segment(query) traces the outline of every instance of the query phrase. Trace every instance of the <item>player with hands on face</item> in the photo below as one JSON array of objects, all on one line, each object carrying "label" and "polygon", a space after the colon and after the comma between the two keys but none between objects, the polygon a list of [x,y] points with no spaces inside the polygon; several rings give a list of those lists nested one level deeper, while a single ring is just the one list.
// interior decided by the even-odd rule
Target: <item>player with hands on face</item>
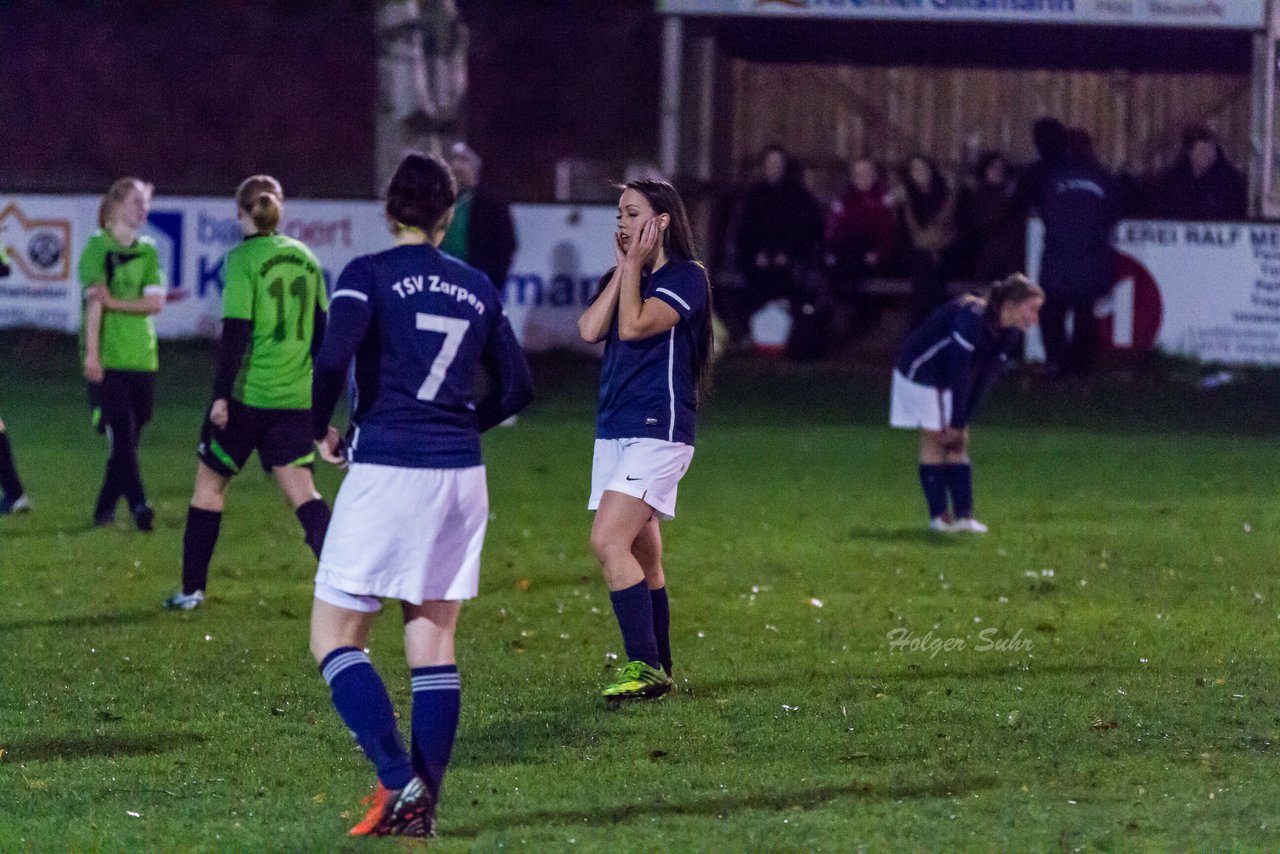
[{"label": "player with hands on face", "polygon": [[606,703],[659,698],[673,689],[670,620],[659,520],[674,518],[678,484],[692,460],[698,393],[705,388],[711,361],[711,286],[705,269],[696,261],[688,218],[676,189],[664,181],[642,180],[626,183],[619,201],[618,228],[614,236],[616,266],[604,276],[596,296],[578,320],[582,340],[605,343],[588,509],[596,511],[589,542],[601,565],[628,659],[603,694]]},{"label": "player with hands on face", "polygon": [[890,423],[895,428],[920,430],[919,475],[930,515],[929,529],[943,533],[986,533],[987,527],[973,517],[972,470],[968,451],[969,421],[1013,356],[1020,350],[1023,333],[1036,323],[1044,298],[1043,290],[1019,273],[994,284],[985,298],[966,295],[942,305],[908,335],[901,346],[892,379]]}]

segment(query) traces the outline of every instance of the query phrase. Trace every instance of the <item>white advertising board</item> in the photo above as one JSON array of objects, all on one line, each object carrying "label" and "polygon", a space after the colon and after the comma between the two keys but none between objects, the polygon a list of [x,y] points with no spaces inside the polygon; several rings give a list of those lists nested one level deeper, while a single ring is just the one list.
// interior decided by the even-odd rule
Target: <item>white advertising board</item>
[{"label": "white advertising board", "polygon": [[659,0],[659,11],[664,14],[775,17],[798,19],[900,20],[930,22],[979,22],[1023,24],[1050,24],[1262,30],[1264,23],[1264,0]]},{"label": "white advertising board", "polygon": [[[1149,220],[1126,220],[1117,225],[1113,241],[1115,253],[1115,283],[1110,293],[1096,304],[1095,315],[1103,347],[1121,350],[1155,349],[1208,362],[1280,365],[1280,225],[1260,223],[1195,223]],[[1043,224],[1033,219],[1028,229],[1028,271],[1038,278],[1043,234]]]},{"label": "white advertising board", "polygon": [[[594,350],[578,341],[576,321],[602,274],[614,263],[611,242],[615,211],[610,206],[514,205],[512,210],[520,246],[512,265],[505,296],[507,311],[525,348],[534,351],[561,347]],[[80,252],[97,226],[97,196],[0,196],[0,241],[14,262],[11,276],[0,281],[0,325],[78,331],[81,313],[80,286],[76,272]],[[156,241],[171,297],[155,322],[161,338],[216,336],[221,315],[222,265],[226,252],[242,239],[229,198],[185,198],[156,196],[145,232]],[[351,258],[392,245],[380,202],[370,201],[289,200],[280,231],[302,240],[316,253],[331,284]]]}]

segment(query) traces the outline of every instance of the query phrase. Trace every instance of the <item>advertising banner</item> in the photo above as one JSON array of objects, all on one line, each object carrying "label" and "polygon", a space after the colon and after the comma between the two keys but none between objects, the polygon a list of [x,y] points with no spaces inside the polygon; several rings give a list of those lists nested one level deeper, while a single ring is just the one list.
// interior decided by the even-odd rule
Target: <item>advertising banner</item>
[{"label": "advertising banner", "polygon": [[[1160,350],[1210,363],[1280,365],[1280,225],[1257,223],[1194,223],[1148,220],[1121,221],[1114,234],[1115,283],[1110,293],[1098,302],[1094,314],[1103,347],[1120,350]],[[1028,271],[1038,278],[1044,226],[1034,219],[1028,228]]]},{"label": "advertising banner", "polygon": [[72,331],[77,328],[80,316],[80,289],[76,280],[75,263],[95,224],[96,214],[86,223],[79,220],[78,206],[67,197],[49,196],[28,196],[13,198],[0,195],[0,242],[11,262],[10,276],[0,279],[0,326],[28,326]]},{"label": "advertising banner", "polygon": [[1180,27],[1184,28],[1261,30],[1264,25],[1264,0],[659,0],[658,9],[663,14],[750,16],[956,22]]},{"label": "advertising banner", "polygon": [[[613,263],[614,208],[608,206],[514,205],[512,211],[520,246],[513,261],[505,296],[506,308],[522,344],[531,351],[565,347],[595,351],[577,339],[576,321],[602,275]],[[78,331],[81,314],[81,288],[76,272],[80,252],[96,228],[99,199],[95,196],[0,196],[0,241],[13,261],[11,276],[0,280],[0,325]],[[228,198],[155,197],[144,233],[155,241],[169,289],[169,301],[154,321],[161,338],[215,337],[220,326],[223,261],[228,250],[242,240],[233,204]],[[306,242],[320,261],[331,286],[351,258],[389,247],[393,241],[378,201],[288,200],[279,231]]]}]

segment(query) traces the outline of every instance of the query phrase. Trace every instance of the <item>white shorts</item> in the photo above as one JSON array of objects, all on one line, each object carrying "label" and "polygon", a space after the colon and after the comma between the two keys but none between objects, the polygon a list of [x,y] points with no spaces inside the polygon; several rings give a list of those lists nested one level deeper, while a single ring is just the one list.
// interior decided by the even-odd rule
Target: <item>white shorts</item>
[{"label": "white shorts", "polygon": [[692,445],[649,438],[628,438],[624,439],[597,439],[594,446],[591,493],[588,504],[588,510],[597,510],[604,491],[614,491],[633,496],[647,503],[665,520],[674,518],[678,483],[688,468],[694,452]]},{"label": "white shorts", "polygon": [[940,431],[949,426],[952,412],[952,398],[950,389],[942,390],[913,382],[896,370],[892,376],[890,418],[890,425],[895,428],[920,429]]},{"label": "white shorts", "polygon": [[488,499],[484,465],[457,469],[421,469],[353,462],[339,490],[316,573],[316,598],[353,610],[376,610],[369,597],[393,598],[416,604],[436,600],[457,601],[477,596],[481,553],[488,520]]}]

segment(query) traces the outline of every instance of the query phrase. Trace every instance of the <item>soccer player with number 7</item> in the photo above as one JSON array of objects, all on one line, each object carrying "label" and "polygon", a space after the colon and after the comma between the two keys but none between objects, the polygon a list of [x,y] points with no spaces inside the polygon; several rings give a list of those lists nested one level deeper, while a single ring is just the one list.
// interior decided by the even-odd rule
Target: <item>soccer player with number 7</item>
[{"label": "soccer player with number 7", "polygon": [[204,602],[210,564],[219,533],[227,486],[256,449],[264,471],[271,473],[299,519],[307,544],[318,558],[330,517],[329,508],[315,488],[312,470],[315,454],[310,435],[312,360],[325,331],[327,299],[322,270],[313,253],[301,241],[275,233],[282,215],[283,191],[278,181],[269,175],[255,175],[242,182],[236,193],[237,216],[245,241],[228,253],[224,263],[223,319],[212,398],[199,441],[197,471],[183,539],[182,589],[163,603],[170,609],[191,610]]},{"label": "soccer player with number 7", "polygon": [[[460,685],[454,652],[454,634],[461,603],[477,595],[480,558],[488,520],[487,474],[481,458],[480,433],[520,411],[532,397],[529,369],[493,285],[483,273],[438,251],[452,214],[457,188],[448,167],[437,157],[409,154],[399,166],[387,191],[386,213],[397,243],[393,248],[350,261],[337,281],[327,337],[315,364],[313,437],[324,460],[351,468],[340,488],[317,572],[311,626],[311,650],[330,689],[334,707],[376,770],[378,781],[368,813],[350,835],[433,836],[435,809],[459,719]],[[399,600],[403,616],[405,653],[412,683],[411,749],[404,748],[387,690],[365,651],[368,632],[384,598]],[[353,356],[356,400],[347,450],[329,423]],[[482,366],[490,377],[489,391],[479,402],[473,398],[477,373]]]}]

